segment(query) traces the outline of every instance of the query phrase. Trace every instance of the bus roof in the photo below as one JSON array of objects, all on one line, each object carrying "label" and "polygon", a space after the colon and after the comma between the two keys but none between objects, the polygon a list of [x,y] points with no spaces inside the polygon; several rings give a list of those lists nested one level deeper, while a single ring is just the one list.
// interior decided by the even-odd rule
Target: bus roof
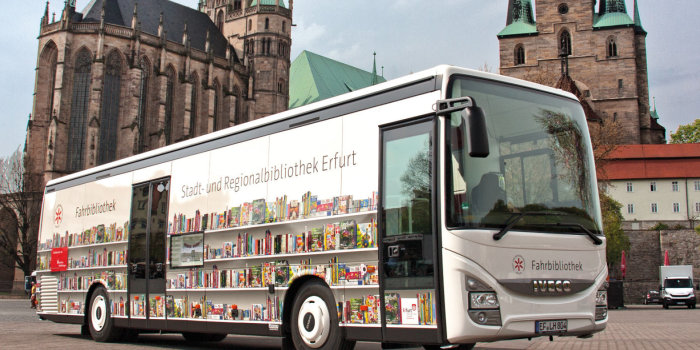
[{"label": "bus roof", "polygon": [[[565,91],[522,80],[491,73],[445,65],[435,67],[362,89],[282,112],[238,125],[227,128],[129,157],[74,173],[49,181],[46,186],[47,192],[54,186],[68,183],[72,183],[81,178],[108,172],[112,169],[123,167],[145,160],[210,142],[297,117],[311,114],[385,92],[416,84],[421,82],[433,84],[432,91],[445,88],[447,80],[442,77],[458,74],[520,86],[545,92],[576,100],[575,96]],[[107,176],[113,176],[119,174],[110,174]]]}]

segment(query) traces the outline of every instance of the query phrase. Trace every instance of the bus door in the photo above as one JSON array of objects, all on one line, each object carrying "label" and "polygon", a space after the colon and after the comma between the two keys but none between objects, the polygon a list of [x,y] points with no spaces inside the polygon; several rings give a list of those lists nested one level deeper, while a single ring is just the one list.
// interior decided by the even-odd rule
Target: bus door
[{"label": "bus door", "polygon": [[165,299],[166,277],[166,242],[169,195],[169,178],[151,181],[133,186],[132,195],[129,237],[128,264],[128,288],[130,327],[165,328]]},{"label": "bus door", "polygon": [[381,263],[380,286],[382,305],[385,311],[382,325],[383,341],[437,343],[439,339],[437,323],[438,307],[436,258],[435,187],[435,118],[423,118],[412,122],[389,126],[381,128],[381,154],[379,216],[379,247]]}]

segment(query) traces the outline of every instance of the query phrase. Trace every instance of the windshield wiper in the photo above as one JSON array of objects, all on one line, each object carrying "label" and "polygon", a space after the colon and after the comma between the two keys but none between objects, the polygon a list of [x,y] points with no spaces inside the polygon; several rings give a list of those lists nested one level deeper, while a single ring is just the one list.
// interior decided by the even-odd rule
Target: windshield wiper
[{"label": "windshield wiper", "polygon": [[559,213],[539,212],[523,212],[521,213],[515,213],[506,221],[506,225],[498,232],[493,235],[493,240],[499,240],[519,222],[523,218],[527,216],[559,216],[563,214]]},{"label": "windshield wiper", "polygon": [[[493,235],[493,240],[500,240],[509,231],[520,221],[527,216],[560,216],[564,214],[560,213],[536,212],[524,212],[522,213],[515,213],[506,221],[506,225],[498,232]],[[540,225],[550,225],[566,227],[573,227],[581,229],[588,236],[589,236],[596,245],[600,245],[604,242],[600,238],[584,226],[580,224],[576,223],[563,223],[549,224],[543,223]]]},{"label": "windshield wiper", "polygon": [[592,240],[596,245],[601,245],[603,242],[600,238],[584,226],[580,224],[576,223],[557,223],[557,226],[569,227],[573,227],[578,228],[585,232]]}]

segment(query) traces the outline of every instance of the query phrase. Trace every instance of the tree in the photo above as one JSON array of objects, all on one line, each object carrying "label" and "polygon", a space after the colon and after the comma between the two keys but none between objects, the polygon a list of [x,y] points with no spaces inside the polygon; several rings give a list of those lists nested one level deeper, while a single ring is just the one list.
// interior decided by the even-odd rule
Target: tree
[{"label": "tree", "polygon": [[603,218],[603,228],[606,239],[606,253],[609,276],[621,277],[621,272],[619,267],[622,251],[629,251],[630,243],[628,237],[621,227],[623,219],[621,211],[622,205],[603,192],[601,192],[600,197],[601,209]]},{"label": "tree", "polygon": [[700,143],[700,119],[696,119],[693,123],[685,125],[681,125],[676,132],[671,134],[671,142],[669,142],[673,144],[694,143]]},{"label": "tree", "polygon": [[17,268],[23,271],[25,276],[30,275],[35,267],[38,229],[38,218],[41,208],[42,192],[28,190],[41,187],[33,185],[32,181],[38,181],[38,179],[30,177],[24,170],[29,168],[30,159],[24,157],[21,150],[17,149],[10,157],[0,158],[0,255],[9,258],[0,260],[2,264],[12,269]]}]

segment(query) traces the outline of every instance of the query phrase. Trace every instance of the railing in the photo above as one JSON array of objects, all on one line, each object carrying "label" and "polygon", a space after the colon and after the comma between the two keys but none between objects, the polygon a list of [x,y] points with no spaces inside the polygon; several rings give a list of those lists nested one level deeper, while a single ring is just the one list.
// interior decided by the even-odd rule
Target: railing
[{"label": "railing", "polygon": [[60,27],[60,22],[55,22],[53,23],[52,23],[42,27],[41,32],[43,34],[55,31],[59,29]]},{"label": "railing", "polygon": [[91,33],[96,32],[99,30],[100,24],[98,23],[75,23],[71,25],[71,29],[73,32],[82,33]]},{"label": "railing", "polygon": [[112,35],[128,38],[131,38],[133,35],[133,30],[130,28],[123,27],[119,26],[109,25],[106,28],[106,33]]}]

